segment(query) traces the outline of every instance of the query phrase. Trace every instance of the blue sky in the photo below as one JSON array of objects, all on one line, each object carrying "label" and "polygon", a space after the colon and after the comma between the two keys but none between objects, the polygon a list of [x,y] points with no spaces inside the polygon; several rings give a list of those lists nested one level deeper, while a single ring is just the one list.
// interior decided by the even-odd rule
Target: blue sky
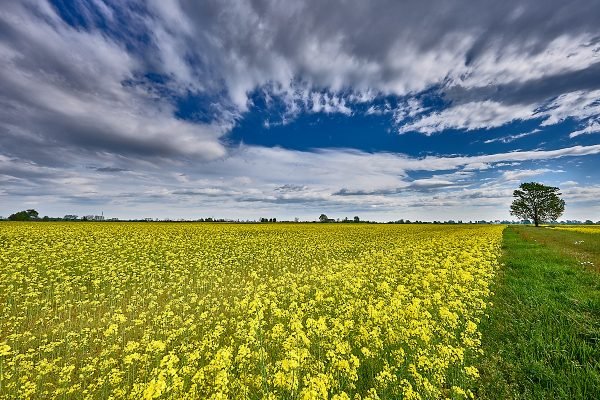
[{"label": "blue sky", "polygon": [[111,217],[194,218],[211,216],[250,219],[265,217],[315,219],[323,212],[337,218],[359,216],[373,220],[508,219],[511,193],[522,181],[537,181],[560,187],[567,203],[564,219],[600,219],[600,95],[600,3],[586,1],[562,2],[506,1],[502,2],[388,1],[199,1],[23,1],[2,5],[0,23],[0,216],[25,208],[36,208],[43,215],[100,214]]}]

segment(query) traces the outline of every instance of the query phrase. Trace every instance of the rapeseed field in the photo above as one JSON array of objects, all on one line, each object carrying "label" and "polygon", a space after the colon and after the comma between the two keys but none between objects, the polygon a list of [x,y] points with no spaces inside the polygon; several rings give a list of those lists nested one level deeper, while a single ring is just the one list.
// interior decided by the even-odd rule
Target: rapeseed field
[{"label": "rapeseed field", "polygon": [[563,230],[584,233],[589,233],[600,234],[600,225],[572,225],[570,226],[556,226],[552,228],[554,229]]},{"label": "rapeseed field", "polygon": [[386,399],[469,398],[478,378],[477,360],[481,350],[479,324],[488,306],[491,282],[497,269],[503,226],[378,225],[360,224],[272,224],[268,225],[125,223],[5,223],[0,225],[0,398],[39,399],[121,398],[136,399]]}]

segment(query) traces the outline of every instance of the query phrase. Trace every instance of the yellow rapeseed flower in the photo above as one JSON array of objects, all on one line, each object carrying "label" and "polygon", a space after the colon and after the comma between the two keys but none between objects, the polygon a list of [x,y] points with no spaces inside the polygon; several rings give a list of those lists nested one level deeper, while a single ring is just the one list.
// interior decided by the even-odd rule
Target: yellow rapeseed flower
[{"label": "yellow rapeseed flower", "polygon": [[6,300],[0,314],[0,398],[238,399],[253,398],[352,399],[469,397],[479,376],[476,361],[482,345],[478,326],[489,306],[490,286],[497,270],[503,226],[461,225],[281,224],[193,224],[3,223],[0,235],[0,298]]}]

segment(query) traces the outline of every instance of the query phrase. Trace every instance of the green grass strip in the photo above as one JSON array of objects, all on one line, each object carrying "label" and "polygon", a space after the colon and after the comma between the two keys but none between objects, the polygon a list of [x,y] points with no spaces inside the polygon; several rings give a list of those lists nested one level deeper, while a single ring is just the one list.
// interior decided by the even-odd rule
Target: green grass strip
[{"label": "green grass strip", "polygon": [[482,321],[483,347],[485,353],[481,362],[481,384],[476,395],[481,398],[497,399],[600,399],[600,275],[596,265],[591,265],[584,260],[597,260],[600,255],[599,235],[560,231],[544,228],[521,227],[508,227],[504,232],[503,253],[503,268],[494,287],[495,294],[490,312],[490,318]]}]

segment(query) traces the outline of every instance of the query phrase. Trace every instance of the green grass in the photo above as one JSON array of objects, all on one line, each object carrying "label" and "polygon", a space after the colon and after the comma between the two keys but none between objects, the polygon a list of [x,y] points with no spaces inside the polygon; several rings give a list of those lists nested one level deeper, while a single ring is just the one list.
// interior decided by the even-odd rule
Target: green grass
[{"label": "green grass", "polygon": [[482,357],[481,374],[481,385],[478,391],[478,397],[492,399],[549,399],[553,398],[572,399],[600,399],[600,276],[597,272],[598,264],[590,264],[600,259],[600,235],[561,231],[544,228],[522,227],[509,227],[504,231],[503,254],[504,266],[495,285],[494,305],[490,310],[490,318],[482,321],[483,347],[486,354]]}]

